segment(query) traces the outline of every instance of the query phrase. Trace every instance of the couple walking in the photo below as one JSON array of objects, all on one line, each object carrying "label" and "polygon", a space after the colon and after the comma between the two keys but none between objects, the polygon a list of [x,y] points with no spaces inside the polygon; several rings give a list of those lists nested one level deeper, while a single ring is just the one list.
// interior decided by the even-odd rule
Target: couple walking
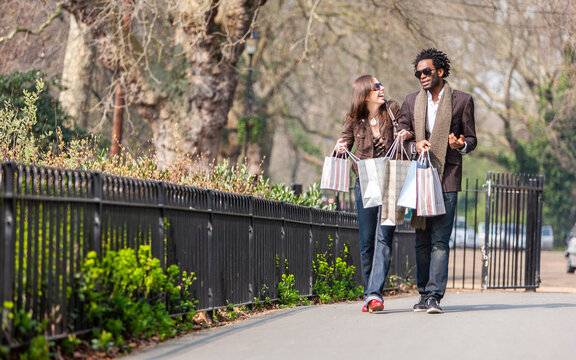
[{"label": "couple walking", "polygon": [[[414,212],[411,224],[416,230],[416,246],[417,284],[420,297],[412,309],[432,313],[443,313],[439,303],[445,294],[448,272],[449,244],[457,201],[457,192],[461,190],[462,166],[462,156],[475,149],[477,142],[475,128],[473,98],[468,94],[451,88],[446,79],[450,72],[450,61],[446,54],[434,48],[421,50],[413,62],[415,76],[420,82],[422,89],[407,96],[401,108],[395,100],[385,100],[383,85],[373,75],[364,75],[357,79],[352,85],[352,102],[345,120],[342,136],[338,141],[340,154],[356,146],[354,154],[361,159],[384,157],[397,135],[402,141],[409,141],[409,147],[412,157],[424,150],[429,151],[432,163],[441,178],[446,213],[440,216],[428,217],[419,217]],[[364,208],[358,178],[355,185],[355,196],[358,219],[364,298],[363,312],[381,311],[384,307],[382,294],[390,263],[392,242],[395,226],[380,225],[379,207]],[[398,121],[396,133],[392,122],[394,118]],[[354,173],[358,173],[357,165],[353,164]]]}]

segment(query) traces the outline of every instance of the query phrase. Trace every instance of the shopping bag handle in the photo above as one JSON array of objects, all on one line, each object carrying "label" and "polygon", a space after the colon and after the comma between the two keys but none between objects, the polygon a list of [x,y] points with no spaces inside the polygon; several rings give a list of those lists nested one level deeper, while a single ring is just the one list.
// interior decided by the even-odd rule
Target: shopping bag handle
[{"label": "shopping bag handle", "polygon": [[403,141],[400,141],[400,137],[396,137],[390,148],[387,153],[386,152],[385,158],[389,158],[389,159],[397,156],[398,152],[398,146],[400,143],[401,152],[400,150],[401,158],[402,160],[403,158],[402,154],[406,156],[406,159],[410,159],[410,158],[404,147]]},{"label": "shopping bag handle", "polygon": [[[343,153],[343,154],[338,153],[338,150],[341,145],[337,143],[336,143],[331,154],[331,157],[341,158],[345,158],[348,156],[347,153]],[[344,146],[341,147],[345,148]]]},{"label": "shopping bag handle", "polygon": [[418,159],[417,160],[418,164],[420,164],[426,167],[432,166],[429,153],[429,150],[425,149],[423,149],[419,155]]},{"label": "shopping bag handle", "polygon": [[[332,152],[331,157],[341,158],[346,159],[344,158],[350,157],[353,161],[357,163],[360,159],[353,154],[344,146],[338,143],[336,143]],[[340,154],[337,152],[340,147],[344,149],[346,153]]]},{"label": "shopping bag handle", "polygon": [[[350,157],[355,163],[359,163],[357,162],[361,160],[359,158],[349,151],[347,147],[342,145],[338,143],[336,143],[332,155],[334,158],[334,154],[346,156]],[[339,147],[343,148],[345,151],[345,153],[343,154],[338,154],[337,151]]]}]

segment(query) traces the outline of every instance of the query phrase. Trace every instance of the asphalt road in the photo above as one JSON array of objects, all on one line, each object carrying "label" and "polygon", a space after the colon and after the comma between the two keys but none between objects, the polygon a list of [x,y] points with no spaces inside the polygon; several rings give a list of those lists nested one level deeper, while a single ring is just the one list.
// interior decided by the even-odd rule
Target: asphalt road
[{"label": "asphalt road", "polygon": [[131,360],[174,359],[351,359],[355,358],[396,359],[575,359],[576,349],[574,340],[576,333],[576,293],[489,291],[449,291],[441,304],[445,311],[441,314],[414,313],[411,308],[417,299],[416,295],[386,298],[384,312],[371,314],[361,312],[361,302],[354,302],[280,310],[223,327],[197,333],[161,344],[154,348],[124,357]]}]

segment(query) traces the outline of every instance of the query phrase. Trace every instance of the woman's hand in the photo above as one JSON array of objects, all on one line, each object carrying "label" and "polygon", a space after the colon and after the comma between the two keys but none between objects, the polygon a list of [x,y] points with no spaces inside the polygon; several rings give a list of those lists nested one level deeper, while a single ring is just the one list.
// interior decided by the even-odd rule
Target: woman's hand
[{"label": "woman's hand", "polygon": [[337,141],[337,149],[336,149],[338,154],[342,154],[346,153],[347,147],[347,145],[345,141],[341,138],[340,137]]}]

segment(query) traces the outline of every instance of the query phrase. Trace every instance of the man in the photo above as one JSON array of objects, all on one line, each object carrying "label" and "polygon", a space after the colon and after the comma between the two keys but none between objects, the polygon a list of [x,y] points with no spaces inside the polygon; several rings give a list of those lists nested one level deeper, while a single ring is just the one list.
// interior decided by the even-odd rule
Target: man
[{"label": "man", "polygon": [[416,228],[416,246],[417,282],[420,299],[413,307],[414,311],[426,311],[430,313],[443,313],[439,303],[445,294],[448,272],[449,244],[457,202],[457,192],[461,190],[462,166],[462,156],[474,150],[477,144],[474,115],[474,104],[471,95],[451,88],[445,79],[450,74],[450,61],[446,54],[433,48],[420,51],[414,60],[415,76],[419,79],[422,89],[418,92],[408,95],[403,103],[398,121],[399,136],[404,136],[406,140],[412,140],[412,149],[419,153],[428,149],[431,160],[441,178],[446,214],[432,217],[413,217],[412,225]]}]

